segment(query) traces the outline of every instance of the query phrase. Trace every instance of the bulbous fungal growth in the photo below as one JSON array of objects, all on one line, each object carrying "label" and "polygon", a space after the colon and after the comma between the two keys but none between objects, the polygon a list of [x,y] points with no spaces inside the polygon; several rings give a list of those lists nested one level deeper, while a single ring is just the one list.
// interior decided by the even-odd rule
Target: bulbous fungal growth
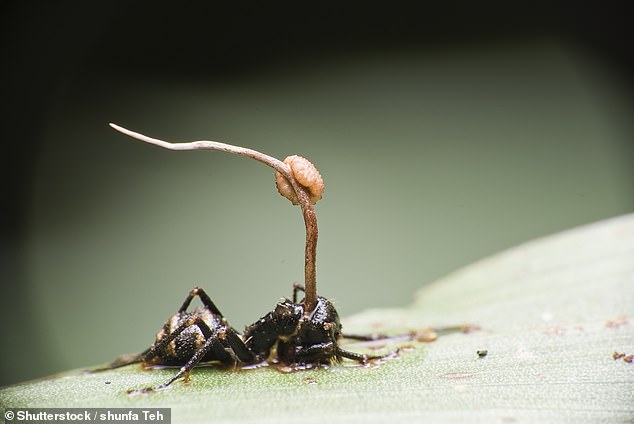
[{"label": "bulbous fungal growth", "polygon": [[[314,206],[323,196],[325,187],[322,176],[313,164],[305,158],[297,155],[293,155],[285,158],[283,162],[288,165],[293,176],[300,185],[308,191],[310,201]],[[275,180],[278,192],[292,202],[293,205],[297,205],[300,203],[296,193],[288,179],[278,171],[275,174]]]}]

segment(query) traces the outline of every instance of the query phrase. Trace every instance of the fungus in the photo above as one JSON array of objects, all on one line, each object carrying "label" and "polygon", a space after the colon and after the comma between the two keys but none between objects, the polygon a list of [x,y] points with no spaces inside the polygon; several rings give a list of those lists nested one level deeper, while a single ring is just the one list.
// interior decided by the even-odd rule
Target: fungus
[{"label": "fungus", "polygon": [[308,316],[313,310],[317,301],[315,264],[316,260],[316,248],[318,236],[317,222],[313,206],[323,196],[324,186],[323,180],[320,174],[313,164],[303,157],[294,155],[286,158],[284,162],[255,150],[208,140],[179,143],[173,143],[149,137],[114,124],[108,124],[114,129],[133,138],[171,150],[187,151],[192,150],[216,150],[249,157],[259,161],[276,170],[275,179],[278,191],[295,205],[300,205],[305,223],[306,231],[305,260],[305,288],[304,309]]},{"label": "fungus", "polygon": [[[310,200],[313,205],[322,198],[324,190],[324,183],[321,175],[314,165],[304,157],[293,155],[285,158],[283,162],[290,167],[291,172],[299,184],[308,191]],[[278,171],[275,175],[275,179],[278,192],[289,200],[295,205],[299,205],[299,201],[291,184],[282,173]]]}]

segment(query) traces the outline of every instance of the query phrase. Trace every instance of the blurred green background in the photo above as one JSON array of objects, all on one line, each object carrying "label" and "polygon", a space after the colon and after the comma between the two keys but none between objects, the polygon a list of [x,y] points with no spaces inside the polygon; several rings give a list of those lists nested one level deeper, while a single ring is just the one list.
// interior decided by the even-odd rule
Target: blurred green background
[{"label": "blurred green background", "polygon": [[204,286],[231,323],[239,329],[263,315],[303,277],[304,227],[299,209],[277,194],[271,170],[257,162],[217,152],[170,152],[132,140],[109,129],[108,121],[169,141],[211,139],[257,149],[281,159],[290,154],[304,155],[314,161],[326,181],[325,197],[316,207],[320,230],[317,271],[319,293],[334,300],[343,317],[370,307],[406,306],[418,288],[459,267],[521,242],[634,210],[634,178],[629,64],[621,55],[621,34],[590,10],[577,10],[579,17],[542,7],[524,11],[436,10],[371,9],[357,5],[278,11],[255,5],[173,8],[154,3],[110,3],[103,10],[88,4],[64,10],[50,3],[12,3],[4,9],[2,37],[5,101],[5,209],[8,213],[3,234],[2,315],[5,335],[0,352],[1,385],[73,368],[103,363],[120,354],[145,349],[166,318],[174,312],[192,286]]}]

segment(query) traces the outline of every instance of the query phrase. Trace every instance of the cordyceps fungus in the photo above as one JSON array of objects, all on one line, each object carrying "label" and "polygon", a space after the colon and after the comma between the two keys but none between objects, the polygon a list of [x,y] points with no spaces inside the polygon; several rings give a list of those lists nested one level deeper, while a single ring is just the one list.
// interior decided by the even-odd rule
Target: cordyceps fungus
[{"label": "cordyceps fungus", "polygon": [[[386,334],[358,335],[344,334],[338,313],[332,302],[316,293],[315,259],[318,233],[314,205],[322,197],[324,189],[323,179],[312,163],[300,156],[289,156],[283,162],[257,151],[213,141],[198,141],[182,143],[172,143],[156,139],[110,124],[115,129],[134,138],[172,150],[218,150],[250,157],[266,164],[276,170],[275,179],[278,191],[293,203],[301,206],[306,228],[305,268],[305,286],[294,284],[292,298],[282,298],[271,311],[250,325],[241,334],[231,326],[204,290],[198,286],[191,290],[178,310],[165,323],[156,335],[154,343],[141,353],[124,356],[105,366],[91,371],[103,371],[137,363],[147,366],[158,365],[180,365],[179,371],[164,384],[139,390],[129,390],[130,394],[145,393],[166,388],[179,379],[188,381],[190,372],[201,362],[250,367],[264,363],[290,370],[299,370],[341,362],[345,358],[364,364],[394,356],[399,350],[384,354],[370,355],[346,350],[339,344],[342,339],[369,341],[387,339]],[[189,312],[190,304],[197,296],[203,305]],[[435,332],[426,333],[425,341],[435,340]],[[418,339],[419,332],[404,335],[408,339]],[[298,303],[297,294],[304,291],[304,300]]]},{"label": "cordyceps fungus", "polygon": [[216,150],[249,157],[259,161],[269,166],[275,170],[275,180],[279,193],[288,199],[295,205],[300,205],[305,223],[306,233],[305,256],[305,286],[304,309],[307,316],[314,310],[317,303],[316,278],[316,249],[318,237],[318,230],[317,221],[313,205],[322,198],[324,187],[323,180],[319,172],[312,163],[303,157],[294,155],[288,157],[283,161],[257,151],[250,149],[213,141],[200,141],[173,143],[149,137],[114,124],[110,123],[112,128],[135,139],[150,143],[171,150],[189,151],[194,150]]}]

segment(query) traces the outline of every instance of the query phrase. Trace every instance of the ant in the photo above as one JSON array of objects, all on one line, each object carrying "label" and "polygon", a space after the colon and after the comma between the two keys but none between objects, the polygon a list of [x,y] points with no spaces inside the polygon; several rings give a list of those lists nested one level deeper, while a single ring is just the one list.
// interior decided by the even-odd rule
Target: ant
[{"label": "ant", "polygon": [[[202,361],[231,365],[250,365],[267,362],[299,367],[309,367],[341,362],[344,357],[363,364],[392,356],[395,352],[382,355],[366,355],[345,350],[338,345],[339,340],[344,337],[359,340],[375,340],[387,337],[380,335],[359,336],[343,336],[339,316],[331,301],[318,295],[316,307],[307,315],[303,302],[297,302],[298,291],[304,292],[304,287],[296,283],[293,287],[293,299],[283,298],[277,303],[274,310],[250,325],[240,334],[228,324],[225,318],[204,290],[197,287],[191,290],[180,308],[163,326],[157,334],[153,346],[136,355],[119,358],[107,366],[93,370],[94,372],[117,368],[139,362],[146,366],[158,365],[181,366],[177,374],[165,383],[153,388],[146,388],[140,392],[147,392],[164,389],[180,378],[188,381],[191,370]],[[188,313],[189,305],[197,295],[203,305]]]}]

